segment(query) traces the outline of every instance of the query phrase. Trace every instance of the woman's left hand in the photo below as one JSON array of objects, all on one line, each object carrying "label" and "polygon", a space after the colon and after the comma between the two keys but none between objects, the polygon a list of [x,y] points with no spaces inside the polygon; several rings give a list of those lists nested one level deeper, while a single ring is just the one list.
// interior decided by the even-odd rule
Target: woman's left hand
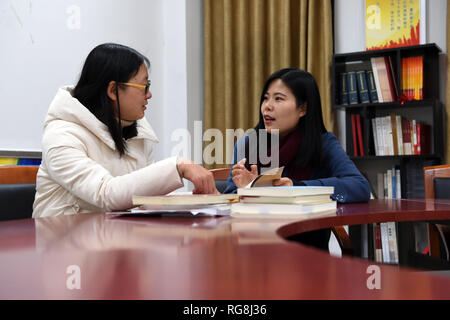
[{"label": "woman's left hand", "polygon": [[276,180],[272,180],[274,181],[272,182],[273,186],[282,186],[284,187],[289,186],[293,186],[293,183],[291,179],[289,178],[284,177]]}]

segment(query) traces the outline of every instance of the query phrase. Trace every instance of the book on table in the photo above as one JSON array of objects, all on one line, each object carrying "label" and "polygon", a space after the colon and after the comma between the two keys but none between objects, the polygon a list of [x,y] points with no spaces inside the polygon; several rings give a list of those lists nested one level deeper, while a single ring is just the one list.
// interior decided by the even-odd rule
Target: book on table
[{"label": "book on table", "polygon": [[295,204],[274,204],[262,203],[258,204],[240,203],[235,203],[231,205],[231,217],[266,218],[298,218],[306,216],[310,217],[309,214],[313,214],[326,212],[335,213],[336,207],[336,201],[330,200],[331,201],[317,203]]},{"label": "book on table", "polygon": [[237,193],[238,196],[257,196],[280,197],[296,197],[301,196],[324,195],[330,195],[334,193],[334,187],[330,186],[297,186],[279,187],[275,187],[264,187],[242,188],[238,188]]},{"label": "book on table", "polygon": [[238,201],[238,196],[234,194],[205,195],[203,194],[169,194],[171,195],[159,196],[133,196],[132,200],[134,205],[160,206],[177,205],[192,206],[203,205],[224,204],[228,204],[234,201]]},{"label": "book on table", "polygon": [[336,202],[330,198],[334,191],[334,187],[298,186],[290,187],[267,187],[239,188],[237,192],[239,196],[239,203],[233,203],[231,206],[231,216],[238,217],[254,217],[277,218],[296,218],[310,214],[329,211],[335,211],[336,207]]},{"label": "book on table", "polygon": [[182,194],[169,194],[171,195],[159,196],[132,196],[133,203],[136,207],[124,212],[110,212],[114,215],[148,215],[181,216],[228,215],[230,214],[230,203],[238,201],[238,196],[234,194],[206,195]]}]

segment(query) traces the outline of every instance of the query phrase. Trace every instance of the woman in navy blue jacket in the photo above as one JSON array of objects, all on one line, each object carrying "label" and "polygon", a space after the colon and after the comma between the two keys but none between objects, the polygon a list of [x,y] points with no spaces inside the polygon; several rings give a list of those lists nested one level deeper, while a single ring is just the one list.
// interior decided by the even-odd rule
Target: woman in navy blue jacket
[{"label": "woman in navy blue jacket", "polygon": [[[334,134],[327,132],[323,122],[320,96],[316,81],[310,73],[294,68],[288,68],[277,71],[269,77],[265,84],[261,95],[259,122],[255,128],[257,133],[262,129],[267,132],[266,138],[256,134],[257,142],[257,147],[253,149],[250,137],[245,135],[237,142],[234,152],[234,164],[230,171],[227,188],[224,193],[234,193],[238,187],[244,187],[260,173],[262,168],[271,164],[264,165],[258,156],[252,156],[251,151],[259,155],[259,148],[264,144],[269,153],[279,151],[279,167],[284,166],[283,178],[273,184],[279,186],[299,185],[316,186],[333,186],[335,191],[331,197],[341,203],[358,202],[368,201],[370,197],[370,190],[368,182],[361,174],[342,148]],[[305,234],[296,239],[323,248],[327,248],[329,233],[329,229],[322,232],[313,232]],[[270,149],[271,134],[277,134],[279,138],[279,146],[274,150]],[[256,159],[256,163],[249,163],[248,159]],[[237,159],[240,154],[246,155],[243,159]]]}]

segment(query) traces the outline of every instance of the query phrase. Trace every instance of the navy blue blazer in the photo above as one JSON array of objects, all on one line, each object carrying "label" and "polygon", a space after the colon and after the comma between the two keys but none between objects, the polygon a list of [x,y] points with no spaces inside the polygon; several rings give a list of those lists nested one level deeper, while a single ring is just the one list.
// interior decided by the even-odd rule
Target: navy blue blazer
[{"label": "navy blue blazer", "polygon": [[[317,167],[312,169],[310,180],[296,181],[292,180],[294,185],[318,186],[333,186],[334,190],[333,199],[341,203],[362,202],[367,202],[370,198],[370,187],[368,182],[365,177],[361,174],[354,164],[349,158],[341,146],[337,138],[333,133],[327,132],[322,135],[322,143],[323,161],[321,167]],[[236,193],[237,189],[232,179],[231,168],[230,173],[227,181],[228,183],[224,193]],[[247,143],[249,138],[245,135],[245,141],[237,141],[234,151],[233,165],[237,163],[237,145],[243,142]],[[287,175],[287,170],[284,170],[283,176]]]}]

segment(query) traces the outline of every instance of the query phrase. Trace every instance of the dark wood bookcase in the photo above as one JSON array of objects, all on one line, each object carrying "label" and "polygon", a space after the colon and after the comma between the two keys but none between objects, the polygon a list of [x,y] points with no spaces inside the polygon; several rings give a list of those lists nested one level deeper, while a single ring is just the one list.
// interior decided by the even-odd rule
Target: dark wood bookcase
[{"label": "dark wood bookcase", "polygon": [[[441,164],[444,156],[444,124],[443,107],[439,99],[439,56],[441,49],[435,44],[426,44],[424,45],[370,51],[356,52],[334,55],[332,62],[332,94],[333,108],[345,111],[346,122],[345,129],[346,134],[345,145],[348,154],[363,174],[367,176],[371,184],[373,193],[377,196],[376,191],[377,179],[371,174],[366,172],[373,168],[380,167],[381,161],[387,168],[391,164],[400,167],[401,175],[402,198],[423,198],[423,185],[417,185],[417,192],[408,191],[408,177],[407,170],[412,163],[416,169],[422,164],[426,166]],[[347,105],[340,105],[340,73],[350,71],[359,65],[365,65],[371,68],[370,59],[374,57],[387,57],[391,57],[393,70],[393,79],[396,83],[397,88],[401,88],[402,58],[418,56],[423,56],[423,100],[357,104]],[[419,155],[376,156],[371,120],[376,117],[385,116],[394,113],[403,117],[417,119],[431,126],[430,154]],[[353,156],[353,141],[351,115],[359,113],[361,120],[364,156]]]},{"label": "dark wood bookcase", "polygon": [[[380,50],[335,54],[332,61],[332,100],[334,109],[341,110],[345,113],[345,145],[347,152],[358,168],[368,179],[371,185],[372,194],[377,198],[377,173],[393,166],[399,167],[401,174],[401,190],[402,198],[424,198],[424,191],[422,167],[441,164],[444,158],[444,122],[443,107],[440,100],[439,67],[439,56],[442,50],[435,44],[424,44],[426,45],[413,46]],[[363,103],[348,105],[341,105],[341,73],[358,70],[362,66],[371,70],[370,59],[374,57],[387,57],[392,60],[393,78],[398,89],[402,87],[402,58],[419,56],[423,56],[423,100],[401,101],[375,103]],[[416,119],[431,126],[430,153],[421,155],[376,156],[372,124],[372,118],[386,116],[393,113],[409,119]],[[415,242],[414,231],[418,224],[408,223],[397,223],[397,237],[399,252],[399,264],[427,269],[440,268],[439,264],[430,264],[427,257],[414,251]],[[350,234],[355,251],[355,255],[374,260],[373,236],[370,225],[350,227]],[[353,156],[353,136],[351,116],[358,113],[361,120],[364,156]]]}]

